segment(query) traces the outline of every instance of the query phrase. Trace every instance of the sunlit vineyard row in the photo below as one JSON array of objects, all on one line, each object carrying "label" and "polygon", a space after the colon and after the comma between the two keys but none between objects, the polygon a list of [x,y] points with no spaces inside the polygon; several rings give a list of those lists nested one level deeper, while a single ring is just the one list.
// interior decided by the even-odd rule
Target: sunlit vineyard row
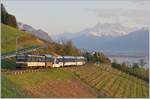
[{"label": "sunlit vineyard row", "polygon": [[88,84],[97,90],[100,96],[107,97],[117,97],[140,98],[149,97],[149,87],[148,82],[125,73],[113,68],[109,65],[103,64],[98,65],[90,64],[92,65],[88,65],[77,68],[72,69],[76,75]]}]

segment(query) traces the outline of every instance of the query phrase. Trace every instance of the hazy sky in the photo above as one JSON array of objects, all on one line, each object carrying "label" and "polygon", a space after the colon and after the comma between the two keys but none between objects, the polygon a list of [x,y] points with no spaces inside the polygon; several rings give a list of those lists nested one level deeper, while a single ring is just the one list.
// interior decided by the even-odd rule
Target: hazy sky
[{"label": "hazy sky", "polygon": [[17,20],[17,21],[25,23],[30,25],[36,28],[37,29],[42,29],[47,32],[51,35],[53,34],[57,34],[65,32],[77,32],[89,27],[91,27],[98,23],[121,23],[122,25],[126,25],[132,27],[138,27],[149,26],[150,22],[150,4],[149,0],[119,0],[103,0],[99,1],[97,0],[93,1],[88,0],[84,1],[85,0],[79,1],[81,0],[73,1],[67,1],[69,0],[59,1],[60,0],[55,1],[51,0],[52,1],[44,0],[30,0],[32,1],[26,0],[21,0],[23,1],[15,0],[3,0],[3,4],[4,4],[7,11],[12,14],[16,16]]}]

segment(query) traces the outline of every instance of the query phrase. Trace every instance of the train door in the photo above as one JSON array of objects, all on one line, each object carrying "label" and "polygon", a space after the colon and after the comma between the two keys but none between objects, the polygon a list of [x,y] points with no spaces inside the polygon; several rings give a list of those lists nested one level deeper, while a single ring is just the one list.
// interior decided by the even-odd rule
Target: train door
[{"label": "train door", "polygon": [[60,67],[59,62],[57,58],[54,58],[53,65],[53,67]]}]

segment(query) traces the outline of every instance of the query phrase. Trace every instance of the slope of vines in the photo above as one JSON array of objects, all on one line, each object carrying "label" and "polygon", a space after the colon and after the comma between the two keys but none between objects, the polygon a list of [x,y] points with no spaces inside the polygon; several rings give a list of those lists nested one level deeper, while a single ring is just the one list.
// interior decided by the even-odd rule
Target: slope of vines
[{"label": "slope of vines", "polygon": [[[141,79],[123,72],[113,68],[109,65],[103,64],[98,65],[92,64],[88,65],[86,65],[81,67],[75,68],[71,68],[74,73],[80,78],[92,87],[98,90],[100,96],[106,97],[110,97],[123,98],[121,97],[128,98],[145,98],[149,97],[149,87],[148,82],[145,81]],[[70,71],[70,68],[69,69]]]}]

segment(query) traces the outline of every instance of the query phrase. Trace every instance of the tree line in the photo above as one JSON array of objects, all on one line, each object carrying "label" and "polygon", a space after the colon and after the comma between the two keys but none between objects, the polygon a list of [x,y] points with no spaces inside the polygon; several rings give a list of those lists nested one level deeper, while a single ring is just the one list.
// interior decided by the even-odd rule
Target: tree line
[{"label": "tree line", "polygon": [[111,63],[111,62],[107,56],[106,56],[101,52],[94,52],[92,53],[88,52],[84,52],[83,55],[85,58],[86,56],[87,62],[92,63]]},{"label": "tree line", "polygon": [[17,28],[17,24],[15,16],[8,13],[2,3],[1,6],[1,23],[11,26]]},{"label": "tree line", "polygon": [[53,51],[59,55],[65,56],[66,55],[73,56],[77,56],[81,55],[81,53],[80,49],[76,48],[76,47],[72,42],[71,40],[66,40],[68,41],[64,41],[60,43],[56,43],[56,42],[51,43],[51,47]]},{"label": "tree line", "polygon": [[149,82],[149,70],[142,67],[140,67],[136,64],[135,64],[131,67],[130,67],[126,64],[125,63],[119,64],[117,62],[113,62],[112,65],[112,67],[122,71],[128,74],[132,75],[136,77],[144,80],[148,82]]}]

